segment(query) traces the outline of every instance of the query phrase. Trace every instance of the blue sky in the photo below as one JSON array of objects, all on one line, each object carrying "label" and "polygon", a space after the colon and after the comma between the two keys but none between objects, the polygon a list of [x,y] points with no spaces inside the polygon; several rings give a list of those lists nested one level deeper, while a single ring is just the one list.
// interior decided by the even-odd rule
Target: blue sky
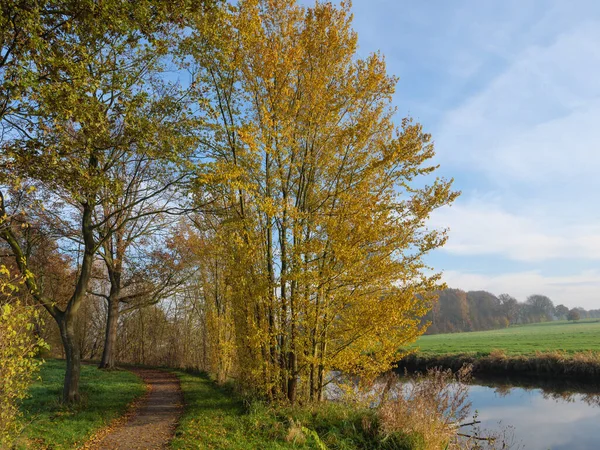
[{"label": "blue sky", "polygon": [[466,290],[485,289],[497,294],[508,292],[523,302],[528,294],[546,294],[557,304],[600,309],[600,210],[597,198],[600,189],[600,2],[595,0],[495,1],[461,0],[446,1],[354,0],[353,7],[361,57],[379,49],[386,56],[389,72],[401,77],[395,101],[400,116],[411,115],[433,134],[442,175],[455,178],[455,186],[464,193],[453,206],[439,211],[431,218],[433,227],[450,227],[450,239],[445,248],[430,256],[429,263],[443,272],[448,285]]}]

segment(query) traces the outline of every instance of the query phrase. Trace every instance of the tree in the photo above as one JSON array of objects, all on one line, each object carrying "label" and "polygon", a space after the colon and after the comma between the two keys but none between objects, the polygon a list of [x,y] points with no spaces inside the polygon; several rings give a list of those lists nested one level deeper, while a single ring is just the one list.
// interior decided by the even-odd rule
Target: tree
[{"label": "tree", "polygon": [[41,2],[38,8],[29,8],[26,1],[10,13],[24,22],[27,28],[15,26],[10,37],[3,36],[4,62],[11,61],[2,69],[3,83],[12,86],[4,100],[2,123],[5,130],[3,146],[1,183],[16,192],[22,191],[24,179],[34,190],[36,208],[24,212],[25,217],[35,211],[61,233],[62,241],[82,250],[72,261],[76,269],[76,279],[66,306],[62,309],[42,286],[24,251],[26,237],[13,219],[17,207],[14,195],[0,195],[0,236],[10,247],[15,261],[32,297],[47,310],[59,326],[67,362],[63,396],[65,403],[79,400],[80,353],[75,335],[75,324],[78,311],[87,294],[96,254],[110,236],[99,234],[109,217],[98,219],[98,211],[105,203],[103,196],[129,192],[126,186],[113,176],[113,164],[126,154],[138,152],[157,157],[156,152],[177,152],[182,148],[157,134],[169,121],[155,121],[161,113],[169,116],[173,105],[156,99],[157,91],[151,89],[147,77],[165,52],[170,23],[176,22],[177,3],[149,1],[132,3],[108,0],[104,2]]},{"label": "tree", "polygon": [[218,383],[224,383],[228,378],[235,363],[235,340],[231,297],[228,293],[227,266],[227,254],[222,245],[223,241],[218,238],[219,232],[215,230],[213,221],[205,215],[200,214],[193,218],[194,227],[181,227],[173,241],[176,246],[189,248],[193,253],[187,257],[199,268],[192,284],[188,282],[186,299],[190,304],[193,317],[198,319],[200,323],[199,330],[194,333],[200,335],[199,350],[202,357],[201,367],[208,372],[214,374]]},{"label": "tree", "polygon": [[567,315],[567,319],[570,321],[576,321],[580,320],[581,317],[579,312],[578,310],[574,308],[569,311]]},{"label": "tree", "polygon": [[560,319],[566,319],[569,312],[569,308],[561,304],[555,307],[555,313],[557,318]]},{"label": "tree", "polygon": [[470,291],[466,294],[468,299],[472,325],[477,330],[481,330],[505,327],[506,321],[503,316],[501,304],[500,300],[492,294],[486,291]]},{"label": "tree", "polygon": [[600,309],[593,309],[588,311],[590,319],[591,318],[600,318]]},{"label": "tree", "polygon": [[502,310],[507,320],[508,324],[516,323],[518,317],[519,307],[518,301],[515,298],[508,294],[500,294],[498,298],[500,301],[502,306]]},{"label": "tree", "polygon": [[[167,254],[166,250],[169,233],[174,232],[173,221],[188,210],[182,198],[182,190],[190,181],[192,173],[183,167],[186,158],[195,147],[187,128],[194,119],[186,119],[187,103],[178,101],[179,91],[168,92],[161,91],[157,98],[140,110],[135,120],[143,121],[146,129],[136,137],[127,139],[129,148],[123,148],[111,155],[110,169],[105,175],[109,181],[100,195],[99,207],[93,212],[100,244],[98,252],[104,264],[109,286],[106,292],[93,291],[95,295],[106,299],[108,307],[107,325],[100,368],[111,369],[115,367],[114,350],[121,307],[131,309],[157,303],[172,293],[188,275],[184,268],[172,262],[178,259],[173,253]],[[115,186],[119,186],[119,190],[115,192]]]},{"label": "tree", "polygon": [[541,295],[532,295],[527,298],[526,303],[530,308],[530,312],[533,317],[535,322],[549,321],[553,319],[554,313],[554,306],[551,300],[547,296]]},{"label": "tree", "polygon": [[398,348],[413,340],[424,330],[418,326],[434,290],[439,286],[439,274],[427,275],[422,257],[446,241],[445,231],[426,229],[426,220],[434,209],[452,202],[457,194],[451,190],[451,182],[439,178],[419,188],[414,180],[433,173],[436,168],[426,163],[435,154],[430,136],[411,119],[403,119],[399,128],[394,125],[391,101],[397,79],[387,75],[384,61],[377,53],[364,59],[357,58],[357,36],[351,29],[350,6],[321,3],[305,9],[292,0],[278,1],[242,1],[223,14],[210,34],[199,26],[189,39],[189,51],[194,57],[195,87],[213,101],[213,109],[207,112],[206,146],[211,150],[200,170],[201,201],[208,195],[219,200],[217,236],[226,252],[225,268],[235,333],[240,382],[268,397],[284,398],[293,403],[299,398],[320,399],[327,381],[324,374],[332,369],[361,376],[365,382],[389,368],[400,356]]},{"label": "tree", "polygon": [[588,311],[581,307],[575,307],[577,308],[573,308],[579,313],[580,317],[581,318],[589,318],[589,314]]},{"label": "tree", "polygon": [[428,312],[424,319],[432,322],[427,331],[428,334],[455,332],[462,331],[469,331],[471,328],[471,320],[469,306],[467,299],[467,294],[463,291],[456,289],[444,289],[438,293],[438,298],[432,310]]}]

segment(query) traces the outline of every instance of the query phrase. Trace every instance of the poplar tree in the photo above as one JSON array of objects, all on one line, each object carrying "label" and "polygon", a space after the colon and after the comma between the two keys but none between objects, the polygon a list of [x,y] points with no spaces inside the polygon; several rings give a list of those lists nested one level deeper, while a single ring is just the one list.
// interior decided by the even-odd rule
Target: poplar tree
[{"label": "poplar tree", "polygon": [[243,382],[269,398],[284,398],[293,403],[299,398],[320,400],[331,370],[361,376],[365,382],[391,367],[402,355],[397,350],[421,334],[420,317],[426,312],[432,291],[439,287],[439,275],[427,268],[422,257],[445,242],[445,230],[427,229],[426,222],[432,210],[451,203],[457,195],[448,180],[434,177],[432,137],[410,118],[398,119],[392,101],[397,78],[388,75],[381,54],[358,57],[357,36],[351,27],[350,5],[319,2],[307,9],[290,0],[243,0],[222,15],[219,24],[209,31],[199,25],[187,43],[196,63],[192,66],[197,90],[210,99],[212,108],[206,111],[203,139],[210,151],[199,170],[200,199],[210,195],[223,201],[222,208],[214,214],[220,218],[220,238],[226,255],[228,294],[235,330],[238,375]]}]

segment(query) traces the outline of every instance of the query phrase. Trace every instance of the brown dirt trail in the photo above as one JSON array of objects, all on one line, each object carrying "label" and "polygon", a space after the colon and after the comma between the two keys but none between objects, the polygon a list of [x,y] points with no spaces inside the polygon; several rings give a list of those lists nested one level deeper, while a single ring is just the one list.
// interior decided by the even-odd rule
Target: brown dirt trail
[{"label": "brown dirt trail", "polygon": [[101,439],[86,448],[97,450],[130,450],[163,449],[167,447],[174,434],[175,428],[183,411],[183,398],[178,379],[174,374],[157,370],[145,369],[128,369],[142,378],[149,387],[149,392],[135,408],[126,422],[107,434]]}]

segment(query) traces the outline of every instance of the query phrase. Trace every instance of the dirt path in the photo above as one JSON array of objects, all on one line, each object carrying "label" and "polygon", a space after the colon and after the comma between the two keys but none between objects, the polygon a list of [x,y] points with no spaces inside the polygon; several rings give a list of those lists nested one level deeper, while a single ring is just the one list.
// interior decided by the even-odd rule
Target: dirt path
[{"label": "dirt path", "polygon": [[150,387],[150,391],[140,403],[126,422],[108,434],[101,440],[93,445],[92,449],[103,450],[112,450],[121,449],[125,450],[160,449],[167,448],[168,444],[172,438],[177,423],[183,411],[183,398],[178,380],[175,375],[158,370],[142,369],[129,369],[144,380]]}]

